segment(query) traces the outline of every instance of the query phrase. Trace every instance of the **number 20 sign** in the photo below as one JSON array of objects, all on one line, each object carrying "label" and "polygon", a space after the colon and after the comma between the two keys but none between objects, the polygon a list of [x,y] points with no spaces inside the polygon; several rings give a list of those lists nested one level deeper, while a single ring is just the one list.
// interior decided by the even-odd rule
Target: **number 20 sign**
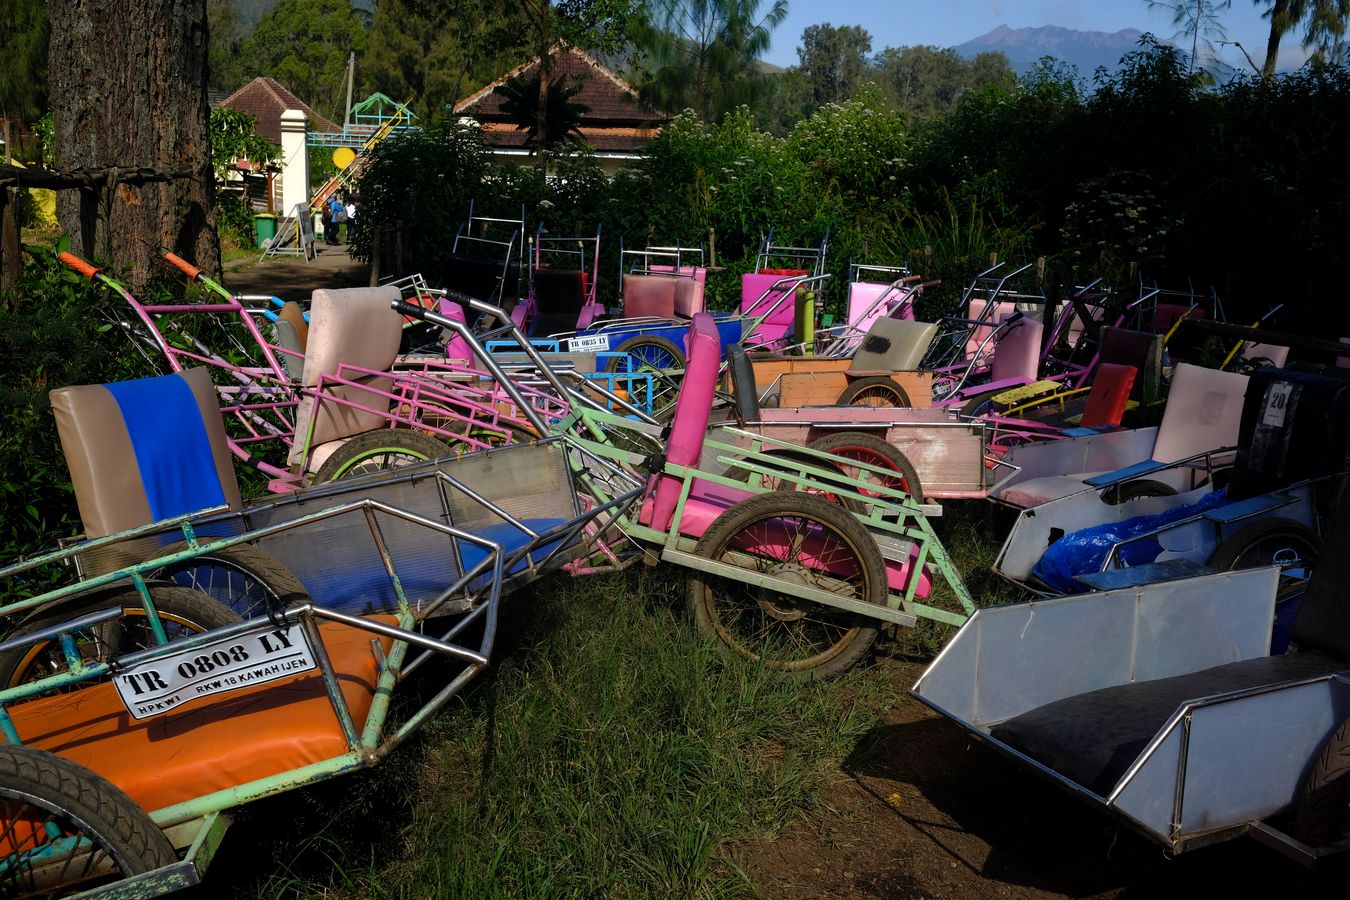
[{"label": "number 20 sign", "polygon": [[115,674],[114,684],[123,703],[134,719],[145,719],[168,712],[191,700],[261,684],[316,668],[311,648],[302,629],[298,627],[280,629],[267,625],[254,630],[237,634],[149,661]]}]

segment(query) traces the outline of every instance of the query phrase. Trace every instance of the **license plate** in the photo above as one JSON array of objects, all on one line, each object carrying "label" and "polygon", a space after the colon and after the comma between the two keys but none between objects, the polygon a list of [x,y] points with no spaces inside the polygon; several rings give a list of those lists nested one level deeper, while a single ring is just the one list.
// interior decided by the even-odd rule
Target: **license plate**
[{"label": "license plate", "polygon": [[169,712],[189,701],[272,681],[316,668],[314,657],[303,630],[299,626],[281,629],[265,625],[258,628],[152,660],[117,673],[114,682],[118,694],[133,719],[145,719]]},{"label": "license plate", "polygon": [[1282,427],[1286,417],[1290,399],[1294,385],[1286,382],[1277,382],[1269,385],[1264,400],[1262,411],[1262,424],[1271,427]]},{"label": "license plate", "polygon": [[603,334],[577,336],[568,340],[568,351],[577,352],[606,351],[610,349],[609,335]]}]

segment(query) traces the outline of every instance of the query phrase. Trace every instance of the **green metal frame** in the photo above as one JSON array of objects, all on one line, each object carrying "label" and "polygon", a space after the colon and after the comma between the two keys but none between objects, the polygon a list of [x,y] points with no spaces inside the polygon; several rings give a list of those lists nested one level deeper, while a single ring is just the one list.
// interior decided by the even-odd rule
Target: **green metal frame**
[{"label": "green metal frame", "polygon": [[[632,539],[659,549],[661,558],[691,568],[774,590],[849,612],[861,613],[888,623],[912,626],[919,617],[960,626],[975,610],[974,601],[927,517],[940,514],[941,507],[917,504],[907,492],[843,475],[834,467],[836,460],[830,454],[747,431],[732,428],[730,432],[748,440],[748,449],[705,438],[704,458],[712,451],[718,464],[746,471],[745,481],[695,467],[677,465],[661,460],[659,472],[683,480],[669,530],[661,531],[639,524],[630,507],[618,515],[617,524]],[[680,535],[678,527],[695,478],[757,494],[770,492],[759,480],[765,474],[804,489],[826,490],[866,510],[853,515],[874,535],[884,558],[892,545],[902,547],[908,562],[910,545],[917,549],[904,592],[889,590],[885,608],[700,557],[694,551],[698,540]],[[594,456],[621,466],[641,469],[652,458],[616,447],[609,436],[614,429],[650,439],[651,435],[630,420],[595,409],[579,407],[560,426],[569,441]],[[918,574],[926,567],[948,584],[963,612],[948,610],[917,600]],[[602,502],[608,499],[605,484],[594,479],[584,466],[575,472],[580,487]],[[887,479],[895,476],[893,471],[851,459],[849,465]],[[790,464],[770,450],[790,450],[794,456]],[[804,463],[803,457],[819,460],[819,465]]]},{"label": "green metal frame", "polygon": [[[0,607],[0,616],[12,615],[121,582],[131,582],[141,594],[158,644],[118,658],[117,667],[136,665],[259,627],[268,620],[247,620],[169,643],[153,605],[146,577],[153,571],[278,532],[349,513],[364,513],[397,600],[396,627],[304,603],[291,606],[280,615],[285,623],[305,630],[332,708],[347,741],[347,753],[148,812],[152,820],[167,831],[190,834],[186,855],[174,864],[79,895],[105,897],[147,897],[198,884],[229,822],[224,810],[379,763],[485,668],[495,628],[495,613],[509,572],[524,559],[532,571],[558,556],[558,548],[537,562],[538,549],[556,541],[560,547],[571,545],[586,526],[636,500],[637,488],[605,504],[596,504],[573,519],[533,536],[526,544],[507,553],[501,545],[449,525],[425,519],[365,497],[220,540],[200,541],[193,525],[224,508],[182,516],[67,547],[0,569],[0,579],[71,560],[77,555],[128,540],[178,530],[189,546],[179,552],[128,566]],[[467,540],[487,550],[487,555],[442,592],[443,599],[463,594],[466,604],[452,628],[436,639],[415,631],[437,605],[413,611],[374,515],[376,511],[439,531],[450,540]],[[363,721],[355,721],[318,631],[319,620],[336,621],[393,639],[388,653],[377,651],[377,678],[370,708]],[[106,661],[84,662],[69,632],[59,635],[68,671],[0,691],[0,734],[9,742],[22,743],[7,708],[11,703],[113,674],[113,667]],[[388,719],[393,692],[405,676],[436,653],[449,654],[467,663],[451,681],[391,730]],[[481,620],[484,632],[479,652],[452,643],[472,624]],[[449,474],[436,470],[436,480],[484,502]],[[85,622],[117,619],[120,609],[80,617]],[[31,636],[0,642],[0,647],[10,651],[36,640]],[[423,651],[409,660],[412,647]]]}]

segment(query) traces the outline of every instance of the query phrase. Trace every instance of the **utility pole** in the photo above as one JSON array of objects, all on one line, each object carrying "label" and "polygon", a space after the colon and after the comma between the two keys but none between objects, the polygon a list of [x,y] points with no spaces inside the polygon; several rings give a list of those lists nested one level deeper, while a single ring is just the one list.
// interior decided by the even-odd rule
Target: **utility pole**
[{"label": "utility pole", "polygon": [[347,76],[347,84],[346,107],[344,118],[344,132],[348,130],[350,123],[353,95],[353,90],[355,55],[353,51],[349,55],[349,62]]}]

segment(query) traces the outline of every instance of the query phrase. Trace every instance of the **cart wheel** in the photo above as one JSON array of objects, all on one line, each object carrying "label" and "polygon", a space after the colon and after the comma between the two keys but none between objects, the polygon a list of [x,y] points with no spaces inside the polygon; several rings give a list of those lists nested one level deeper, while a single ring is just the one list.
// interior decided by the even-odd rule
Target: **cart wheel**
[{"label": "cart wheel", "polygon": [[652,415],[660,421],[666,421],[673,412],[673,407],[678,391],[678,384],[665,377],[666,371],[683,369],[686,364],[685,355],[674,343],[657,335],[637,335],[623,341],[614,352],[630,354],[634,361],[632,369],[627,367],[627,361],[621,357],[614,357],[608,362],[607,371],[613,373],[652,374],[653,379],[650,397],[644,397],[645,389],[635,387],[630,396],[630,402],[642,409],[649,401]]},{"label": "cart wheel", "polygon": [[963,403],[958,412],[958,417],[963,419],[970,418],[978,418],[988,414],[992,407],[992,399],[1009,388],[1001,388],[974,395]]},{"label": "cart wheel", "polygon": [[846,386],[836,401],[836,405],[855,405],[882,408],[910,408],[912,404],[907,392],[889,376],[868,376],[853,381]]},{"label": "cart wheel", "polygon": [[468,439],[491,449],[529,441],[536,438],[532,432],[504,423],[496,425],[477,421],[471,423],[460,420],[437,422],[436,427],[446,433],[443,440],[447,449],[440,450],[440,455],[477,452],[480,448],[474,444],[469,444]]},{"label": "cart wheel", "polygon": [[1310,529],[1291,519],[1275,517],[1249,523],[1220,544],[1206,565],[1214,569],[1224,571],[1279,564],[1283,570],[1309,568],[1314,565],[1321,552],[1321,540]]},{"label": "cart wheel", "polygon": [[[1237,533],[1220,544],[1206,565],[1211,568],[1223,572],[1268,565],[1277,565],[1281,568],[1280,585],[1277,603],[1301,594],[1297,588],[1307,576],[1307,570],[1315,566],[1322,551],[1322,539],[1306,527],[1290,518],[1262,518],[1238,529]],[[1293,569],[1305,569],[1301,572],[1283,575]]]},{"label": "cart wheel", "polygon": [[[861,514],[864,510],[863,504],[848,498],[842,498],[827,490],[815,487],[802,489],[796,484],[772,475],[760,474],[755,481],[750,481],[750,473],[742,467],[732,466],[726,470],[723,477],[756,485],[763,491],[773,491],[792,492],[801,490],[806,493],[821,497],[829,502],[837,504],[854,513]],[[795,466],[829,467],[830,464],[804,453],[782,450],[765,451],[765,455],[775,457]],[[835,470],[844,475],[843,465],[834,465]]]},{"label": "cart wheel", "polygon": [[[848,512],[817,497],[793,492],[775,492],[744,500],[720,516],[698,542],[695,552],[700,556],[783,581],[824,590],[882,606],[888,593],[885,564],[869,532]],[[802,678],[822,678],[841,674],[862,658],[877,636],[877,621],[729,578],[694,571],[688,578],[689,602],[700,631],[719,640],[724,648],[747,660],[759,662],[771,670]]]},{"label": "cart wheel", "polygon": [[[40,608],[15,628],[9,637],[20,637],[89,613],[121,606],[123,617],[74,634],[74,639],[82,659],[87,663],[106,661],[118,655],[154,645],[155,641],[140,595],[134,588],[122,588],[73,598]],[[241,621],[237,614],[210,597],[184,587],[163,583],[151,583],[151,597],[170,641]],[[67,671],[67,661],[58,640],[52,639],[0,655],[0,687],[8,688]]]},{"label": "cart wheel", "polygon": [[172,846],[148,815],[116,786],[80,765],[37,748],[0,744],[0,897],[60,897],[160,868],[178,861]]},{"label": "cart wheel", "polygon": [[316,484],[388,470],[450,455],[452,451],[446,443],[423,433],[406,429],[381,429],[355,436],[340,447],[325,461],[313,478]]},{"label": "cart wheel", "polygon": [[[208,596],[244,618],[253,618],[295,602],[303,602],[310,598],[301,581],[282,563],[267,553],[243,544],[206,552],[156,571],[155,577],[168,579],[183,587]],[[161,549],[156,556],[169,556],[189,549],[186,542],[177,542]]]},{"label": "cart wheel", "polygon": [[1347,719],[1328,737],[1308,777],[1302,786],[1295,808],[1295,838],[1314,848],[1326,846],[1340,839],[1347,831],[1347,814],[1350,810],[1350,719]]},{"label": "cart wheel", "polygon": [[811,449],[830,453],[837,457],[892,470],[897,474],[893,477],[882,476],[864,472],[860,469],[844,466],[843,470],[846,475],[910,494],[916,503],[923,503],[925,497],[920,479],[912,465],[902,452],[892,444],[871,434],[863,432],[842,432],[827,435],[808,445]]},{"label": "cart wheel", "polygon": [[1132,500],[1149,497],[1160,497],[1173,496],[1177,494],[1177,489],[1165,483],[1149,479],[1135,479],[1109,487],[1100,495],[1103,502],[1112,505],[1119,505]]}]

